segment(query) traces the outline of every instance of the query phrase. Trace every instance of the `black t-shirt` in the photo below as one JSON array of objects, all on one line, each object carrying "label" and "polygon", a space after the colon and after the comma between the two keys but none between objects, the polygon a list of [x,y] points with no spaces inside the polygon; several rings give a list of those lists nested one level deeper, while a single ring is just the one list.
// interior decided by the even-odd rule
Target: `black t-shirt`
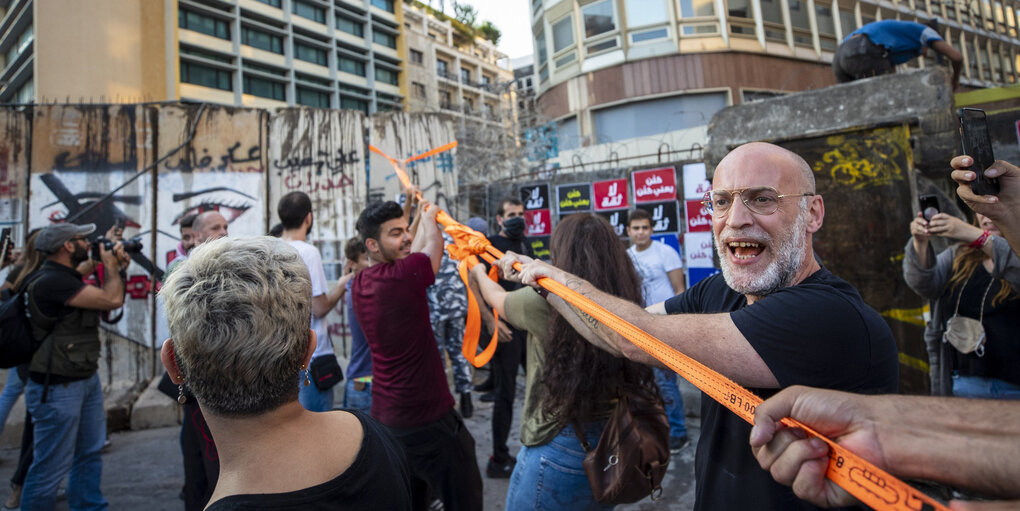
[{"label": "black t-shirt", "polygon": [[[953,367],[960,375],[999,379],[1020,386],[1020,301],[1015,294],[1000,303],[993,305],[993,298],[1001,289],[1001,281],[993,282],[990,289],[991,276],[983,267],[979,266],[964,286],[958,313],[963,316],[981,320],[986,336],[983,355],[979,357],[976,353],[964,354],[956,350],[951,350],[954,356]],[[959,286],[947,287],[940,302],[951,311],[955,311],[957,300],[960,296]],[[984,312],[982,317],[981,311],[982,299],[987,289],[987,295],[984,299]]]},{"label": "black t-shirt", "polygon": [[[710,313],[729,312],[733,322],[769,368],[781,386],[802,385],[864,393],[890,393],[898,390],[898,352],[892,333],[880,315],[868,306],[852,286],[823,268],[797,285],[779,290],[748,306],[745,297],[729,288],[720,273],[705,279],[687,291],[664,302],[667,313]],[[759,510],[796,510],[817,508],[797,498],[789,487],[777,483],[756,461],[748,444],[750,425],[708,396],[702,396],[702,430],[696,454],[696,510],[754,509]],[[750,388],[756,395],[767,399],[779,390]]]},{"label": "black t-shirt", "polygon": [[234,495],[223,498],[209,505],[206,511],[224,511],[254,509],[290,510],[298,511],[313,510],[366,510],[395,511],[411,509],[410,474],[404,452],[388,431],[375,420],[356,410],[347,410],[360,420],[364,433],[362,443],[355,460],[346,471],[330,481],[308,488],[288,493]]},{"label": "black t-shirt", "polygon": [[43,314],[49,318],[56,318],[61,317],[71,312],[73,308],[67,304],[87,285],[82,281],[82,276],[73,268],[50,261],[45,261],[38,271],[38,277],[29,277],[35,285],[33,289],[32,298]]},{"label": "black t-shirt", "polygon": [[[496,248],[502,252],[512,251],[518,254],[522,254],[530,257],[534,257],[533,253],[529,244],[522,238],[518,240],[513,240],[498,234],[488,237],[489,242]],[[499,284],[507,291],[513,291],[522,287],[522,284],[499,279]]]}]

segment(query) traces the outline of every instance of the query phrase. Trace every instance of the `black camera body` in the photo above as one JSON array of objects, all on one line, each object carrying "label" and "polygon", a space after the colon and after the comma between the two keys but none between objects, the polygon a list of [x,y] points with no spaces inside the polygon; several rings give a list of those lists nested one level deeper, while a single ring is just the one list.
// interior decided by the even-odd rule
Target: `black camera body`
[{"label": "black camera body", "polygon": [[[108,250],[112,250],[116,243],[108,239],[101,237],[91,242],[91,256],[94,261],[100,261],[101,246]],[[138,253],[142,251],[143,247],[141,236],[122,240],[121,243],[126,253]]]}]

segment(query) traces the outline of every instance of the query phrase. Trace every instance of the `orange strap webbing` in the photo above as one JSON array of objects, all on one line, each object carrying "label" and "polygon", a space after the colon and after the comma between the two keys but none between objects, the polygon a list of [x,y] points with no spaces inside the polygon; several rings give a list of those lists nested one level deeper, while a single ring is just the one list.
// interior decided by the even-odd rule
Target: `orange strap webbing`
[{"label": "orange strap webbing", "polygon": [[[678,351],[564,285],[549,278],[540,278],[536,283],[597,320],[675,371],[706,394],[748,422],[753,424],[754,410],[763,400],[724,376]],[[829,461],[826,477],[872,508],[880,510],[913,511],[949,511],[947,507],[910,486],[801,423],[786,417],[782,422],[786,426],[800,428],[809,434],[822,440],[830,447]],[[462,257],[462,277],[466,275],[467,256],[478,256],[491,263],[504,255],[480,234],[458,223],[443,211],[438,211],[437,220],[454,239],[457,244],[450,254]],[[391,162],[405,187],[410,187],[410,181],[402,167],[403,163],[384,154],[373,146],[369,148]],[[447,149],[457,146],[454,142],[442,147]],[[432,150],[425,154],[434,154],[440,151]],[[521,270],[519,262],[514,268]]]}]

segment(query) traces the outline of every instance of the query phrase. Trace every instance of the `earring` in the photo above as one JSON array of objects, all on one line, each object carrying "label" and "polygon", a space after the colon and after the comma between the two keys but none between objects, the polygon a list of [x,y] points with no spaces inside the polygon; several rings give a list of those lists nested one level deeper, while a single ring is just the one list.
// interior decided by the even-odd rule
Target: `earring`
[{"label": "earring", "polygon": [[183,382],[178,385],[179,390],[179,394],[177,400],[179,404],[184,404],[187,400],[186,395],[185,397],[184,391]]},{"label": "earring", "polygon": [[306,387],[310,385],[310,379],[309,377],[310,373],[310,369],[306,370],[305,366],[303,363],[301,366],[301,370],[305,371],[305,377],[303,383]]}]

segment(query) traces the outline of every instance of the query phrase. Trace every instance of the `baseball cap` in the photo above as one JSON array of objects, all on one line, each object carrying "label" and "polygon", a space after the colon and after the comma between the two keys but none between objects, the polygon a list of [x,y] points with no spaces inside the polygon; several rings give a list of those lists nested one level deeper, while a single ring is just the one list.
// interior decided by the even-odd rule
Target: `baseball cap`
[{"label": "baseball cap", "polygon": [[488,235],[488,224],[485,219],[475,216],[477,217],[471,217],[466,223],[467,226],[474,230],[479,232],[484,235]]},{"label": "baseball cap", "polygon": [[35,245],[36,250],[48,253],[54,253],[66,242],[77,236],[81,236],[90,234],[94,232],[97,227],[93,223],[79,225],[67,223],[59,223],[42,228],[36,236]]}]

